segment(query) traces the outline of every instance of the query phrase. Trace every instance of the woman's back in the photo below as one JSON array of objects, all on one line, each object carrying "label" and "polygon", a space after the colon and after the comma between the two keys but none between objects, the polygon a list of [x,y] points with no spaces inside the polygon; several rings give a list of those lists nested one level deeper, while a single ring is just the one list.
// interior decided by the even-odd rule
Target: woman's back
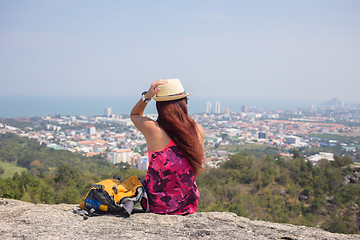
[{"label": "woman's back", "polygon": [[190,214],[196,212],[200,195],[196,185],[194,173],[191,166],[174,142],[170,138],[170,140],[166,147],[158,151],[149,151],[149,165],[146,177],[144,182],[144,186],[149,196],[150,211],[155,213],[166,214]]}]

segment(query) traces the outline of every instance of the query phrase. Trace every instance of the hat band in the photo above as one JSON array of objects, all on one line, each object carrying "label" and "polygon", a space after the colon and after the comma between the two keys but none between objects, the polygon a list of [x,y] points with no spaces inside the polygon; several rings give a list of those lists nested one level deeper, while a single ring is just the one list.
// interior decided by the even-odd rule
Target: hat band
[{"label": "hat band", "polygon": [[163,97],[168,97],[179,96],[186,95],[186,94],[185,90],[184,92],[176,94],[169,95],[163,96],[156,96],[160,98]]}]

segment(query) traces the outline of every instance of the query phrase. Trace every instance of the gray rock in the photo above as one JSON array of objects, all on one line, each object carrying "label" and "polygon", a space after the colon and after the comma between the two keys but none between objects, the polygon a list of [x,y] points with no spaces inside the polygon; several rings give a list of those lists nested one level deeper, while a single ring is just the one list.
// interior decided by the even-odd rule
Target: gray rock
[{"label": "gray rock", "polygon": [[3,239],[154,239],[158,240],[165,239],[254,239],[294,239],[298,240],[303,239],[360,239],[360,235],[347,235],[330,233],[317,228],[312,228],[287,224],[281,224],[262,221],[253,221],[246,218],[240,217],[233,213],[225,212],[198,212],[194,214],[185,216],[171,215],[160,215],[149,213],[137,213],[128,218],[117,217],[112,215],[107,215],[95,217],[91,217],[86,220],[82,217],[73,213],[73,209],[77,209],[77,205],[62,204],[56,205],[33,204],[20,201],[0,198],[0,238]]},{"label": "gray rock", "polygon": [[360,182],[360,173],[359,171],[355,171],[351,174],[347,175],[343,177],[343,182],[346,184],[352,183],[353,184],[359,184]]}]

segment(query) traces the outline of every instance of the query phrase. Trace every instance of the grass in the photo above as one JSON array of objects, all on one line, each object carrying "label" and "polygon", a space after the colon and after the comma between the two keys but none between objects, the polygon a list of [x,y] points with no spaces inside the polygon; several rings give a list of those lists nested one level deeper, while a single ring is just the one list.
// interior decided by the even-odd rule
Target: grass
[{"label": "grass", "polygon": [[16,172],[19,173],[24,172],[22,171],[27,171],[26,168],[16,166],[16,164],[5,162],[0,162],[0,167],[4,169],[4,173],[2,174],[0,174],[0,178],[4,179],[10,177],[12,177]]}]

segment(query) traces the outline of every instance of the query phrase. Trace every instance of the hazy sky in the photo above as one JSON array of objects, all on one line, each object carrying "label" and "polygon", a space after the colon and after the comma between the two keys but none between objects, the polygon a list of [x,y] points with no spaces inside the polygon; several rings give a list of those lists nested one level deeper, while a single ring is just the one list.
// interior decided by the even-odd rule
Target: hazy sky
[{"label": "hazy sky", "polygon": [[336,97],[345,101],[360,103],[360,0],[346,0],[257,1],[223,0],[133,1],[129,0],[75,1],[58,0],[26,1],[0,0],[0,95],[86,96],[136,96],[148,88],[151,82],[159,78],[180,78],[186,90],[200,97],[212,96],[218,98],[223,97],[261,99],[281,99],[298,100],[302,99],[325,100]]}]

